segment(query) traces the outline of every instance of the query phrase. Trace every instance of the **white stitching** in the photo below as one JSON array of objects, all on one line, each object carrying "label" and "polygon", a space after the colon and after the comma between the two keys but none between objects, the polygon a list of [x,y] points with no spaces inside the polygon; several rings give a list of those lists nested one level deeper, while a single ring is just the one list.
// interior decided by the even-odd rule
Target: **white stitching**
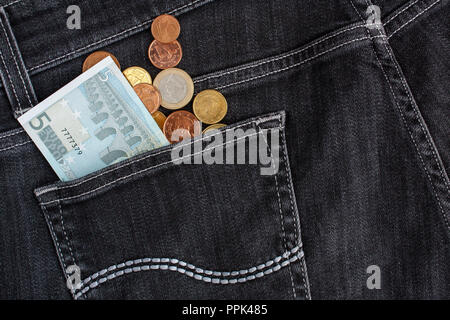
[{"label": "white stitching", "polygon": [[[404,124],[413,143],[416,149],[418,155],[423,167],[431,186],[432,190],[444,219],[444,223],[445,223],[448,229],[450,229],[450,225],[446,215],[443,209],[439,198],[434,187],[433,182],[426,166],[417,144],[411,132],[402,110],[400,106],[397,101],[397,98],[394,92],[393,88],[381,62],[378,57],[377,53],[376,53],[374,47],[373,49],[374,53],[377,60],[384,75],[389,86],[391,92],[394,98],[394,101],[396,105]],[[386,40],[384,44],[390,56],[393,63],[396,64],[392,57],[387,47]],[[379,30],[380,34],[382,32]],[[400,78],[402,78],[399,73]]]},{"label": "white stitching", "polygon": [[[173,150],[171,148],[154,153],[152,153],[142,158],[136,159],[130,162],[126,162],[119,166],[110,169],[102,173],[98,174],[74,184],[58,187],[48,188],[36,194],[40,195],[57,190],[62,190],[64,189],[76,187],[85,183],[89,181],[100,177],[111,172],[113,172],[122,168],[133,164],[147,159],[152,157],[156,157],[158,155],[171,152]],[[231,130],[235,130],[242,127],[252,124],[259,119],[263,119],[266,121],[270,121],[274,119],[271,117],[261,117],[252,121],[243,123],[243,124],[233,127],[227,129],[219,132],[209,137],[213,137],[224,134]],[[188,145],[192,145],[196,141],[203,141],[206,137],[199,140],[194,140]],[[280,116],[276,116],[277,118]]]},{"label": "white stitching", "polygon": [[31,141],[28,141],[18,144],[2,149],[0,149],[0,153],[2,151],[4,151],[15,148],[21,146],[25,145],[26,144],[33,142]]},{"label": "white stitching", "polygon": [[[86,46],[75,50],[46,62],[33,67],[28,70],[32,71],[52,63],[56,61],[60,60],[84,50],[91,47],[107,41],[111,40],[124,34],[139,28],[147,24],[148,24],[154,20],[154,17],[140,24],[122,31],[116,34],[95,42],[90,44]],[[204,0],[196,0],[192,2],[168,12],[167,14],[173,14],[187,7],[192,6],[199,2]]]},{"label": "white stitching", "polygon": [[[271,159],[271,164],[272,168],[274,171],[274,178],[276,187],[278,204],[279,212],[280,214],[281,226],[283,234],[283,239],[284,247],[287,253],[288,248],[286,240],[286,235],[284,223],[284,216],[282,211],[281,200],[279,189],[278,181],[276,171],[275,165],[272,152],[268,142],[264,134],[264,132],[262,132],[262,136],[265,142],[270,153]],[[291,267],[289,267],[289,272],[294,299],[296,299],[297,295],[295,289],[295,288],[292,271]],[[280,131],[281,131],[282,125],[281,119],[280,117],[279,130]],[[258,128],[262,131],[262,130],[259,126],[259,124],[257,124]]]},{"label": "white stitching", "polygon": [[[217,87],[214,89],[222,89],[236,85],[248,82],[266,77],[275,74],[297,67],[318,57],[335,50],[341,47],[345,46],[354,42],[366,40],[370,40],[370,38],[368,37],[362,37],[364,38],[360,38],[345,42],[339,45],[322,52],[302,61],[294,64],[290,66],[280,69],[269,72],[262,75],[257,76],[253,77],[243,80],[226,85]],[[379,37],[381,36],[375,36],[374,38]]]},{"label": "white stitching", "polygon": [[405,8],[401,10],[392,17],[382,25],[386,26],[388,24],[394,19],[405,11],[407,10],[418,2],[418,0],[416,0],[414,1],[405,7]]},{"label": "white stitching", "polygon": [[72,257],[73,264],[76,264],[72,248],[71,247],[70,242],[65,229],[64,224],[62,210],[61,204],[62,203],[58,202],[59,211],[60,215],[62,230],[65,238],[67,242],[67,243],[70,253],[71,259]]},{"label": "white stitching", "polygon": [[[144,169],[125,176],[119,178],[114,180],[94,189],[74,196],[58,199],[43,203],[40,205],[47,205],[59,201],[63,201],[75,199],[89,194],[100,190],[110,185],[114,184],[118,182],[140,174],[155,168],[161,167],[161,166],[174,162],[171,160]],[[226,142],[220,145],[214,146],[195,153],[184,156],[177,160],[181,160],[189,158],[202,153],[230,143],[236,143],[236,142],[250,137],[258,134],[259,133],[255,133],[239,138],[235,140]]]},{"label": "white stitching", "polygon": [[389,39],[395,34],[402,29],[407,25],[418,18],[420,16],[430,9],[436,4],[439,2],[440,2],[440,0],[436,0],[436,1],[426,8],[421,12],[411,19],[402,25],[394,31],[388,36],[388,40]]},{"label": "white stitching", "polygon": [[[282,145],[283,155],[285,163],[286,169],[286,176],[288,184],[288,188],[292,215],[294,219],[294,223],[296,228],[295,236],[297,245],[300,245],[299,232],[300,234],[300,225],[299,216],[295,214],[293,196],[293,184],[291,179],[289,161],[288,163],[286,147],[287,149],[287,143],[284,132],[281,132],[282,137],[283,141]],[[311,300],[310,293],[310,287],[309,282],[307,279],[306,264],[304,260],[300,265],[303,281],[305,288],[305,296],[306,300]]]},{"label": "white stitching", "polygon": [[[257,268],[253,267],[235,271],[224,272],[209,270],[205,270],[201,268],[195,266],[189,263],[177,259],[167,258],[140,258],[142,259],[130,260],[114,265],[96,272],[82,281],[81,286],[78,291],[88,283],[94,280],[100,276],[105,274],[109,272],[121,269],[143,263],[149,264],[169,263],[173,265],[177,265],[183,268],[192,270],[199,274],[211,275],[224,277],[241,275],[245,275],[250,273],[254,273]],[[272,259],[261,265],[264,265],[264,269],[271,266],[274,263],[278,263],[283,257],[286,253],[285,259],[289,258],[291,255],[296,254],[300,249],[299,245],[281,255],[277,257]],[[253,268],[256,269],[252,271]]]},{"label": "white stitching", "polygon": [[0,136],[0,140],[5,138],[17,135],[24,132],[24,130],[19,130],[19,131],[12,133],[6,134],[8,135]]},{"label": "white stitching", "polygon": [[[415,103],[410,91],[407,87],[406,82],[400,71],[398,66],[393,57],[391,52],[387,46],[387,42],[385,40],[383,43],[385,48],[389,55],[391,60],[393,63],[396,70],[397,74],[401,80],[403,88],[407,94],[416,117],[417,122],[418,121],[423,133],[424,134],[431,152],[432,152],[434,159],[438,165],[441,177],[448,192],[450,193],[450,191],[448,183],[442,168],[439,164],[439,161],[437,157],[436,152],[432,145],[429,137],[421,121],[420,120],[420,116],[417,109],[417,105]],[[423,13],[440,1],[441,0],[437,0],[422,12]],[[378,30],[381,35],[381,30],[378,29]],[[418,148],[416,147],[418,152],[420,152]]]},{"label": "white stitching", "polygon": [[3,6],[3,8],[5,8],[20,2],[23,0],[16,0],[14,1],[13,1]]},{"label": "white stitching", "polygon": [[364,28],[366,25],[356,25],[358,26],[353,26],[342,30],[336,33],[319,40],[313,42],[305,47],[283,55],[274,57],[264,61],[259,62],[255,64],[247,65],[236,69],[221,73],[208,76],[195,80],[194,83],[198,83],[214,78],[216,78],[228,75],[245,70],[258,67],[262,65],[278,61],[279,60],[287,58],[291,56],[299,54],[306,50],[323,42],[330,39],[335,37],[343,33],[359,28]]},{"label": "white stitching", "polygon": [[9,37],[3,23],[2,19],[0,19],[0,23],[5,34],[6,39],[12,56],[20,77],[25,90],[25,93],[30,104],[30,106],[33,106],[33,104],[29,95],[27,87],[24,80],[22,76],[22,73],[19,67],[15,56],[14,51],[12,47],[10,42]]},{"label": "white stitching", "polygon": [[111,275],[102,278],[86,287],[76,294],[76,298],[86,293],[90,290],[109,280],[125,274],[136,272],[154,270],[165,270],[178,272],[182,274],[197,280],[215,284],[220,284],[224,285],[242,283],[260,278],[278,271],[303,257],[303,251],[299,251],[298,253],[288,260],[272,268],[268,269],[263,272],[258,272],[257,274],[244,277],[228,279],[205,277],[203,276],[179,267],[167,265],[148,265],[139,266],[118,271]]},{"label": "white stitching", "polygon": [[15,89],[15,87],[10,74],[2,53],[0,49],[0,57],[4,66],[9,80],[12,87],[13,92],[15,97],[16,97],[17,103],[20,110],[21,111],[22,109],[17,93]]},{"label": "white stitching", "polygon": [[[64,261],[64,257],[61,250],[57,235],[56,234],[53,227],[53,222],[52,224],[51,219],[45,207],[41,205],[44,214],[48,223],[49,228],[55,243],[56,248],[59,254],[59,259],[63,266],[63,273],[65,277],[65,279],[69,279],[66,273],[67,268],[65,263]],[[70,289],[71,294],[74,299],[78,299],[75,295],[75,291],[74,289]]]}]

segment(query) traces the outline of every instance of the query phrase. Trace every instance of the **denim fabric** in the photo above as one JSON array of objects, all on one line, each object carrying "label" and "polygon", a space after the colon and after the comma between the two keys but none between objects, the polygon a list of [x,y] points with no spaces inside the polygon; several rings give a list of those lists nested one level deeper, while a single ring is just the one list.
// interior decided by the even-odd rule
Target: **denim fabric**
[{"label": "denim fabric", "polygon": [[[450,266],[449,97],[449,0],[406,0],[384,1],[354,0],[325,1],[285,0],[257,1],[225,0],[114,1],[80,0],[82,30],[66,29],[67,1],[0,0],[0,76],[0,298],[5,299],[335,299],[445,299],[450,297]],[[82,63],[88,54],[99,49],[110,51],[119,59],[122,69],[135,65],[147,68],[154,77],[158,72],[147,59],[151,20],[163,12],[176,15],[180,21],[183,58],[179,66],[193,76],[196,92],[216,87],[228,99],[227,127],[280,130],[279,169],[275,175],[262,176],[258,165],[171,164],[169,154],[174,146],[155,150],[72,182],[61,183],[15,118],[80,74]],[[80,267],[82,287],[72,292],[66,287],[67,267],[74,264]],[[367,288],[368,268],[374,264],[381,269],[381,289]],[[367,25],[367,8],[372,5],[380,6],[382,27],[372,28]]]}]

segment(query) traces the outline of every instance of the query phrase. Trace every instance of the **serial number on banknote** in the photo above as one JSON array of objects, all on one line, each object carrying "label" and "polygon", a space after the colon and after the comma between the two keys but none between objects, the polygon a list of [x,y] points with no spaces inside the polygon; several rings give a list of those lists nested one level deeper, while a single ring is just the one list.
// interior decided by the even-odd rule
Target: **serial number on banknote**
[{"label": "serial number on banknote", "polygon": [[67,128],[65,128],[61,130],[61,131],[69,144],[70,144],[73,149],[74,150],[80,155],[84,154],[83,153],[79,146],[73,138],[73,136],[72,136]]}]

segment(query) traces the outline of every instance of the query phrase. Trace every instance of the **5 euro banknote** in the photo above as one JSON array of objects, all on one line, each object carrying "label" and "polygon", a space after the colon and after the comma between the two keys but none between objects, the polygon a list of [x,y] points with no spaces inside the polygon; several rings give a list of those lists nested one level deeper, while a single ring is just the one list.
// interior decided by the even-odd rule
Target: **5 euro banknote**
[{"label": "5 euro banknote", "polygon": [[50,164],[58,176],[63,181],[70,181],[87,175],[93,172],[147,151],[169,145],[168,141],[127,80],[111,58],[107,57],[27,112],[18,119],[20,123]]}]

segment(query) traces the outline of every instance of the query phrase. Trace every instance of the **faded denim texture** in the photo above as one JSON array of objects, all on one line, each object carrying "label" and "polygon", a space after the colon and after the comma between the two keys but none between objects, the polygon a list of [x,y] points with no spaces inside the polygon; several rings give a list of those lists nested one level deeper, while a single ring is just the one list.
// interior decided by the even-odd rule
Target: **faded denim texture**
[{"label": "faded denim texture", "polygon": [[[450,185],[448,174],[450,159],[449,0],[338,0],[276,0],[264,1],[218,0],[118,1],[83,0],[76,3],[81,9],[81,30],[67,30],[67,1],[0,0],[0,299],[410,299],[450,299]],[[88,54],[99,49],[109,51],[119,59],[122,69],[135,65],[148,69],[154,78],[158,72],[147,59],[151,20],[163,13],[175,14],[181,23],[180,42],[184,49],[180,66],[194,78],[196,92],[215,87],[228,99],[227,131],[235,127],[280,130],[279,169],[276,175],[263,176],[256,165],[175,165],[169,162],[171,146],[138,156],[73,182],[61,183],[15,118],[80,74],[82,63]],[[81,268],[82,287],[72,292],[66,287],[67,267],[74,264]],[[367,289],[368,266],[377,265],[381,271],[381,289]],[[367,27],[367,9],[371,5],[380,6],[382,26]]]}]

